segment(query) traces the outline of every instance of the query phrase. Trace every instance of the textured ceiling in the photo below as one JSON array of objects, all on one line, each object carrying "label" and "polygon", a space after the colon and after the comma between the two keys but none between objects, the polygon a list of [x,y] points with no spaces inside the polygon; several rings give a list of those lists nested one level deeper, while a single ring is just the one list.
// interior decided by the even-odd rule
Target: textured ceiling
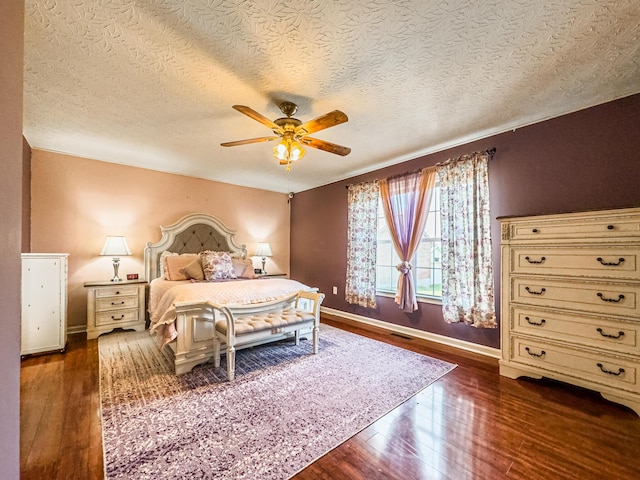
[{"label": "textured ceiling", "polygon": [[[417,0],[26,0],[25,30],[24,133],[31,147],[280,192],[297,192],[465,142],[640,92],[640,1],[636,0],[461,0],[439,1]],[[296,117],[304,122],[337,108],[348,114],[349,122],[312,135],[353,149],[346,158],[311,148],[288,174],[271,155],[272,142],[224,148],[219,143],[271,134],[269,128],[230,108],[235,104],[247,105],[271,119],[282,116],[277,105],[287,99],[300,105]]]}]

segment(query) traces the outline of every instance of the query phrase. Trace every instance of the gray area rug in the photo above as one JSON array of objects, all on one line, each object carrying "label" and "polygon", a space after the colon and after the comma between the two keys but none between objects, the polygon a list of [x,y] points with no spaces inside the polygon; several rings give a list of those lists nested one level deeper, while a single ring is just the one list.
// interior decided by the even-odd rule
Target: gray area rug
[{"label": "gray area rug", "polygon": [[99,337],[101,407],[106,479],[286,479],[346,440],[454,368],[454,365],[322,324],[319,355],[312,355],[310,341],[301,341],[297,347],[288,341],[237,351],[236,381],[227,383],[225,357],[217,370],[211,363],[196,367],[191,373],[175,377],[168,353],[160,351],[148,332],[121,332]]}]

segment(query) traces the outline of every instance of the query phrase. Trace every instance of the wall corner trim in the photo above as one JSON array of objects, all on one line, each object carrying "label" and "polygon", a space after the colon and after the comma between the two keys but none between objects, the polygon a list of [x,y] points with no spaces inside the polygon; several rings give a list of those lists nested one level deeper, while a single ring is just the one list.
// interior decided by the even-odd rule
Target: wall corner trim
[{"label": "wall corner trim", "polygon": [[499,359],[501,356],[501,350],[499,349],[457,339],[412,328],[389,323],[379,320],[326,307],[321,307],[321,312],[330,315],[366,324],[401,334],[410,336],[445,345],[489,357]]}]

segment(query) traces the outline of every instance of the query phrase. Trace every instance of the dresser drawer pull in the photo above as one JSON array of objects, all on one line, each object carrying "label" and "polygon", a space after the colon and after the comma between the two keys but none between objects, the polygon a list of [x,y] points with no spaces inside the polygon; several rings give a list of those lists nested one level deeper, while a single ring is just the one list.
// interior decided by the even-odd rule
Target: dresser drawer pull
[{"label": "dresser drawer pull", "polygon": [[111,319],[114,320],[120,320],[124,319],[124,315],[120,315],[120,317],[111,316]]},{"label": "dresser drawer pull", "polygon": [[608,225],[607,228],[609,230],[613,230],[615,228],[614,225]]},{"label": "dresser drawer pull", "polygon": [[113,306],[119,305],[123,305],[126,303],[123,301],[121,302],[111,302],[112,307]]},{"label": "dresser drawer pull", "polygon": [[540,322],[535,322],[530,320],[530,317],[526,316],[525,319],[530,325],[539,326],[541,326],[546,323],[546,320],[544,319],[540,319]]},{"label": "dresser drawer pull", "polygon": [[616,339],[620,338],[625,335],[624,331],[619,331],[617,335],[608,334],[604,333],[602,328],[597,328],[597,330],[600,334],[602,336],[607,338],[611,338]]},{"label": "dresser drawer pull", "polygon": [[528,263],[533,264],[542,264],[547,259],[543,256],[539,259],[541,260],[531,260],[528,256],[524,258],[526,259]]},{"label": "dresser drawer pull", "polygon": [[597,364],[597,365],[603,373],[618,376],[626,371],[625,370],[624,368],[619,368],[617,372],[612,371],[608,370],[600,363]]},{"label": "dresser drawer pull", "polygon": [[525,349],[529,355],[539,358],[544,356],[547,353],[543,350],[542,349],[540,353],[535,353],[531,351],[530,351],[529,347],[525,347]]},{"label": "dresser drawer pull", "polygon": [[525,287],[525,289],[529,294],[536,295],[542,295],[546,290],[545,288],[541,288],[541,290],[540,291],[536,291],[532,290],[528,287]]},{"label": "dresser drawer pull", "polygon": [[619,262],[606,262],[600,257],[598,257],[597,260],[599,262],[603,265],[606,266],[618,266],[622,264],[625,260],[623,257],[620,257],[618,261]]},{"label": "dresser drawer pull", "polygon": [[535,228],[533,229],[532,230],[533,233],[537,233],[540,231],[536,228]]},{"label": "dresser drawer pull", "polygon": [[613,298],[608,298],[604,297],[602,293],[598,292],[597,295],[602,301],[608,302],[612,302],[617,303],[621,301],[621,300],[625,298],[623,294],[620,294],[617,299]]}]

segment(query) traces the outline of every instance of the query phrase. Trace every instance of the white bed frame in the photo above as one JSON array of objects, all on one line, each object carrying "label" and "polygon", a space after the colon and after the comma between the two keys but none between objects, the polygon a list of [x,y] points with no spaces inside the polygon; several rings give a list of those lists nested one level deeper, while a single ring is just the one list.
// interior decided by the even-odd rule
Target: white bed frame
[{"label": "white bed frame", "polygon": [[[196,213],[184,217],[172,225],[160,227],[162,235],[161,240],[155,243],[148,242],[144,252],[145,260],[145,274],[148,282],[160,276],[159,260],[162,252],[167,251],[178,253],[198,253],[205,250],[228,251],[233,255],[246,258],[247,253],[246,246],[235,243],[235,232],[228,228],[218,219],[208,214]],[[190,302],[176,305],[176,322],[177,338],[169,344],[174,357],[175,373],[179,375],[190,371],[194,366],[212,360],[214,355],[213,328],[214,321],[221,319],[220,313],[213,310],[207,302]],[[245,346],[253,346],[263,342],[256,342]],[[283,339],[291,335],[283,334]]]}]

